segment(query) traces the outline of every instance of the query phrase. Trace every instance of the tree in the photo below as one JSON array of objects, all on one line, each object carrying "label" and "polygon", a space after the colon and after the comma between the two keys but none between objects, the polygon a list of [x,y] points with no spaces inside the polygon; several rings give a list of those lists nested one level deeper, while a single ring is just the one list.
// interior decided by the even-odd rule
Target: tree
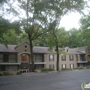
[{"label": "tree", "polygon": [[[7,34],[12,32],[13,31],[9,31],[13,29],[18,36],[21,32],[20,27],[20,26],[19,22],[15,21],[11,23],[10,21],[1,17],[0,18],[0,43],[4,43],[5,45],[8,44],[6,40],[5,41],[5,37],[2,36],[4,35],[5,36]],[[6,37],[6,39],[7,39],[7,38]]]},{"label": "tree", "polygon": [[7,33],[8,29],[10,29],[10,22],[8,20],[4,19],[1,17],[0,18],[0,43],[3,43],[4,42],[3,37],[3,33]]},{"label": "tree", "polygon": [[89,47],[90,43],[90,13],[89,15],[83,16],[80,21],[80,26],[81,24],[80,28],[82,37],[82,45],[86,46],[85,45],[87,46],[88,45]]},{"label": "tree", "polygon": [[26,33],[24,32],[17,34],[14,29],[10,29],[10,31],[9,29],[7,33],[3,33],[3,38],[5,43],[6,41],[6,44],[13,44],[14,45],[19,44],[24,41],[27,40],[28,42],[28,38]]},{"label": "tree", "polygon": [[79,28],[78,30],[74,28],[72,28],[72,29],[68,31],[69,39],[69,41],[68,46],[72,48],[77,47],[83,46],[82,45],[82,39],[81,30]]},{"label": "tree", "polygon": [[[58,47],[59,45],[58,45],[58,38],[55,32],[55,29],[58,27],[59,23],[58,20],[60,20],[62,18],[62,16],[68,13],[68,11],[78,11],[78,12],[81,12],[81,11],[84,8],[84,4],[86,3],[83,0],[79,0],[79,1],[73,1],[73,0],[64,0],[64,1],[59,1],[58,3],[59,3],[59,8],[61,9],[59,10],[59,14],[56,12],[56,15],[55,15],[56,17],[54,18],[55,20],[54,23],[52,23],[50,29],[53,30],[53,37],[55,37],[54,41],[55,40],[55,44],[57,44],[55,45],[56,46],[56,53],[57,53],[57,63],[56,66],[57,66],[57,72],[59,70],[59,47]],[[58,17],[58,15],[60,16]],[[55,4],[54,4],[55,5]],[[58,5],[57,6],[58,6]],[[54,6],[55,7],[55,6]],[[56,8],[55,8],[56,9]]]},{"label": "tree", "polygon": [[67,43],[68,43],[69,38],[68,34],[65,30],[64,28],[59,28],[61,29],[57,29],[50,32],[48,36],[49,37],[48,40],[48,44],[51,49],[54,47],[55,47],[55,49],[57,56],[57,61],[56,66],[58,72],[59,69],[59,54],[61,54],[60,50],[59,52],[59,47],[63,46]]}]

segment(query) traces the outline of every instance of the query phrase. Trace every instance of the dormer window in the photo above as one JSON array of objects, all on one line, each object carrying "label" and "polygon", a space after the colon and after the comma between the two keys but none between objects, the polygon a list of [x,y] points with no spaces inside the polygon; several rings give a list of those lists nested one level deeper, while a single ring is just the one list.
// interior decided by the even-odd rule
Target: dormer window
[{"label": "dormer window", "polygon": [[69,47],[66,47],[65,50],[67,53],[69,51]]}]

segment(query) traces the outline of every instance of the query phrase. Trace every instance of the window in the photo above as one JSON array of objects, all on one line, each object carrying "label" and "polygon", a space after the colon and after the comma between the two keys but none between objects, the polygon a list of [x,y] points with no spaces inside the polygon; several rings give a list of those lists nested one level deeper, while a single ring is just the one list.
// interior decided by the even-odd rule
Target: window
[{"label": "window", "polygon": [[73,55],[69,55],[70,62],[71,61],[75,60],[74,59]]},{"label": "window", "polygon": [[3,54],[0,54],[0,58],[2,59],[3,58]]},{"label": "window", "polygon": [[15,54],[10,54],[9,57],[9,61],[10,63],[14,63],[17,62],[17,55]]},{"label": "window", "polygon": [[64,54],[62,57],[61,55],[62,61],[66,61],[66,56]]},{"label": "window", "polygon": [[27,45],[25,45],[25,48],[27,48]]},{"label": "window", "polygon": [[14,58],[12,59],[16,58],[16,55],[12,54],[8,56],[10,57],[8,58]]},{"label": "window", "polygon": [[49,55],[49,61],[54,61],[54,55]]},{"label": "window", "polygon": [[8,62],[9,56],[9,54],[4,54],[3,57],[3,62]]},{"label": "window", "polygon": [[54,65],[52,64],[53,65],[49,65],[50,70],[51,69],[54,69]]},{"label": "window", "polygon": [[38,55],[34,55],[34,61],[37,62],[43,62],[44,61],[42,53],[41,55],[36,54]]},{"label": "window", "polygon": [[0,62],[3,62],[3,54],[0,54]]},{"label": "window", "polygon": [[62,68],[66,68],[66,64],[62,64]]},{"label": "window", "polygon": [[26,54],[22,54],[21,57],[21,61],[28,61],[29,60],[29,56]]},{"label": "window", "polygon": [[70,64],[70,68],[73,69],[74,68],[74,64]]}]

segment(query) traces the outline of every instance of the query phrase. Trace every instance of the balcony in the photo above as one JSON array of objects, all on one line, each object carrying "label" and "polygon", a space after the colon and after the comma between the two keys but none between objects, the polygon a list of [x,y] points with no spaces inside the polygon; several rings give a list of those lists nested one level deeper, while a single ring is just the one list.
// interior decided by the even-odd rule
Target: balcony
[{"label": "balcony", "polygon": [[35,62],[35,64],[46,64],[46,62]]},{"label": "balcony", "polygon": [[20,65],[20,63],[11,63],[7,62],[3,62],[1,63],[0,64],[1,65]]},{"label": "balcony", "polygon": [[88,63],[88,61],[77,61],[77,63]]}]

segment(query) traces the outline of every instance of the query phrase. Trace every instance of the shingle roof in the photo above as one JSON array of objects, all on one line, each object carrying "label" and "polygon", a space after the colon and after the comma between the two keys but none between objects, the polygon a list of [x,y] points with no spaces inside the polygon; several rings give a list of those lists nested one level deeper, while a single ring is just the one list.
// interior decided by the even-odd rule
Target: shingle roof
[{"label": "shingle roof", "polygon": [[[9,45],[6,47],[5,45],[1,44],[0,45],[0,52],[17,52],[15,49],[15,47],[18,45]],[[53,53],[48,50],[49,48],[48,47],[44,47],[34,46],[33,48],[33,52],[36,53]]]},{"label": "shingle roof", "polygon": [[[70,48],[68,50],[68,54],[84,54],[86,49],[88,46],[84,46],[84,47]],[[46,47],[34,46],[33,48],[33,52],[36,53],[56,53],[54,51],[50,51],[49,48],[50,47]],[[15,47],[18,45],[9,45],[6,47],[5,45],[1,44],[0,45],[0,52],[17,52],[15,49]],[[65,50],[65,48],[59,48],[59,50]]]},{"label": "shingle roof", "polygon": [[34,46],[33,51],[35,53],[54,53],[50,51],[49,52],[49,47],[42,47]]},{"label": "shingle roof", "polygon": [[17,46],[15,45],[9,45],[6,47],[5,45],[1,44],[0,45],[0,52],[16,52],[16,50],[14,48]]},{"label": "shingle roof", "polygon": [[68,53],[79,54],[84,54],[86,49],[88,46],[83,46],[83,47],[71,48],[70,48]]}]

